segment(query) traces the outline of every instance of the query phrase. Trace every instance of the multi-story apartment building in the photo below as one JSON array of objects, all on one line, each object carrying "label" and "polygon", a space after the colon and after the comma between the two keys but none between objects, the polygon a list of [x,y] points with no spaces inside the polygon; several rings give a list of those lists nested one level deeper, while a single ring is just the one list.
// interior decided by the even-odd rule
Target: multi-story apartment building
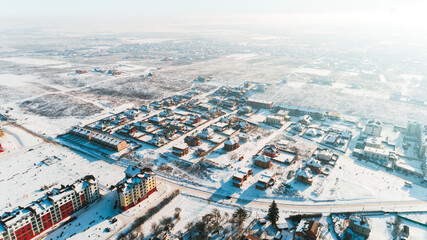
[{"label": "multi-story apartment building", "polygon": [[376,137],[380,137],[381,136],[382,128],[382,122],[378,120],[374,119],[369,121],[368,122],[365,127],[364,132],[368,135]]},{"label": "multi-story apartment building", "polygon": [[117,191],[117,195],[119,203],[119,209],[126,210],[134,206],[145,199],[155,191],[156,191],[156,179],[154,173],[148,168],[142,168],[133,166],[129,166],[125,171],[126,177],[122,180],[116,185]]},{"label": "multi-story apartment building", "polygon": [[65,186],[63,185],[59,188],[55,188],[43,197],[31,203],[24,207],[16,207],[13,211],[2,213],[0,217],[0,240],[26,240],[31,239],[50,228],[57,223],[65,219],[75,212],[98,199],[100,197],[98,183],[92,175],[88,175],[70,185]]}]

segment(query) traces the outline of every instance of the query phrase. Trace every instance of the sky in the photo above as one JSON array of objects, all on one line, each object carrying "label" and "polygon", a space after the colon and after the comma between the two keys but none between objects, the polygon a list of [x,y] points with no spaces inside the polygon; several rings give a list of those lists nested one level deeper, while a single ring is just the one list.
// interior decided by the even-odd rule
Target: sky
[{"label": "sky", "polygon": [[[248,25],[268,25],[272,26],[301,25],[341,25],[345,24],[356,25],[398,27],[405,29],[425,28],[424,24],[427,20],[427,1],[417,0],[409,1],[393,0],[360,0],[356,1],[334,0],[261,0],[168,0],[124,0],[120,1],[104,0],[74,0],[70,1],[56,0],[0,0],[0,29],[43,27],[66,27],[94,29],[122,26],[122,28],[131,29],[138,26],[153,25],[172,28],[177,26]],[[81,23],[87,23],[86,27]]]}]

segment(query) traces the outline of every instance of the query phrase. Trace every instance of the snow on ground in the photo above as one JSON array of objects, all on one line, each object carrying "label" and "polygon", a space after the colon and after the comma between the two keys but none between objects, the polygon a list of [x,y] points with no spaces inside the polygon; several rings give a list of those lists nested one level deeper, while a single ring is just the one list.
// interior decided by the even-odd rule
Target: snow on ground
[{"label": "snow on ground", "polygon": [[427,239],[427,227],[420,224],[414,223],[410,221],[404,220],[406,219],[401,219],[401,225],[403,229],[403,225],[407,225],[409,228],[409,237],[406,239],[411,240]]},{"label": "snow on ground", "polygon": [[371,225],[370,225],[372,230],[368,238],[368,240],[386,240],[393,239],[393,229],[392,225],[395,221],[395,217],[394,216],[386,215],[381,215],[379,216],[372,216],[368,217],[369,220]]},{"label": "snow on ground", "polygon": [[[182,209],[181,216],[181,220],[177,222],[177,223],[172,233],[175,233],[180,230],[185,230],[185,225],[189,222],[195,222],[201,218],[204,215],[211,212],[214,209],[218,209],[222,214],[227,213],[231,216],[236,209],[236,207],[227,205],[209,202],[208,201],[186,195],[179,195],[171,202],[151,219],[143,225],[142,231],[144,232],[144,235],[148,235],[151,230],[151,225],[154,223],[159,223],[162,217],[172,217],[176,207]],[[246,221],[249,222],[249,220]]]},{"label": "snow on ground", "polygon": [[35,81],[37,79],[35,76],[31,75],[25,75],[7,74],[0,74],[0,85],[2,85],[10,87],[20,87],[24,85],[28,84]]},{"label": "snow on ground", "polygon": [[19,64],[34,65],[39,66],[50,65],[63,64],[63,62],[62,61],[58,61],[51,58],[49,59],[34,58],[26,57],[14,57],[10,58],[4,58],[0,59],[1,60]]},{"label": "snow on ground", "polygon": [[11,125],[3,125],[3,129],[5,134],[3,137],[0,137],[0,144],[1,142],[3,149],[4,147],[4,152],[0,154],[0,158],[5,155],[8,156],[9,151],[10,152],[14,152],[23,148],[27,148],[38,144],[43,142],[41,138],[36,137],[28,133],[23,130],[18,128]]},{"label": "snow on ground", "polygon": [[309,68],[300,68],[296,70],[297,73],[314,74],[312,75],[326,76],[330,75],[331,71],[332,70],[325,69]]},{"label": "snow on ground", "polygon": [[329,200],[327,199],[342,200],[390,200],[390,196],[393,196],[393,200],[414,200],[427,199],[427,193],[423,187],[415,184],[410,188],[404,187],[405,180],[386,171],[376,165],[370,163],[362,162],[353,159],[346,156],[340,156],[340,158],[328,177],[327,183],[323,192],[318,199]]}]

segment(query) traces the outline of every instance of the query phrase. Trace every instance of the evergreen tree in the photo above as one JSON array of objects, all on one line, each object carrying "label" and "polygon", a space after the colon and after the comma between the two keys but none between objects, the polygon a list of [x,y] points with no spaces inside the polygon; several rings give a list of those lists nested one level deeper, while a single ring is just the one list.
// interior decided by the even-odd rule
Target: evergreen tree
[{"label": "evergreen tree", "polygon": [[279,210],[277,206],[277,205],[274,200],[273,201],[269,208],[268,213],[268,219],[275,227],[279,218]]}]

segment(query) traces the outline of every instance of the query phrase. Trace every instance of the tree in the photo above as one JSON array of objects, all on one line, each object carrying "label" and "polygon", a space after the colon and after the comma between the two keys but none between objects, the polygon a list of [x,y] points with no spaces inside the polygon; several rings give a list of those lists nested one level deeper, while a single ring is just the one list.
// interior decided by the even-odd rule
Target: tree
[{"label": "tree", "polygon": [[243,231],[243,224],[247,217],[247,213],[244,209],[240,208],[233,213],[231,220],[231,223],[235,226],[233,227],[237,227],[237,235],[239,236]]},{"label": "tree", "polygon": [[187,229],[189,236],[190,239],[192,239],[192,235],[194,223],[193,222],[189,222],[185,225],[185,229]]},{"label": "tree", "polygon": [[181,208],[177,207],[176,209],[175,207],[174,217],[178,220],[180,220],[181,216],[180,218],[180,214],[182,210]]},{"label": "tree", "polygon": [[277,222],[279,219],[279,210],[277,206],[277,205],[274,200],[273,201],[269,208],[268,213],[268,220],[275,226],[277,226]]}]

